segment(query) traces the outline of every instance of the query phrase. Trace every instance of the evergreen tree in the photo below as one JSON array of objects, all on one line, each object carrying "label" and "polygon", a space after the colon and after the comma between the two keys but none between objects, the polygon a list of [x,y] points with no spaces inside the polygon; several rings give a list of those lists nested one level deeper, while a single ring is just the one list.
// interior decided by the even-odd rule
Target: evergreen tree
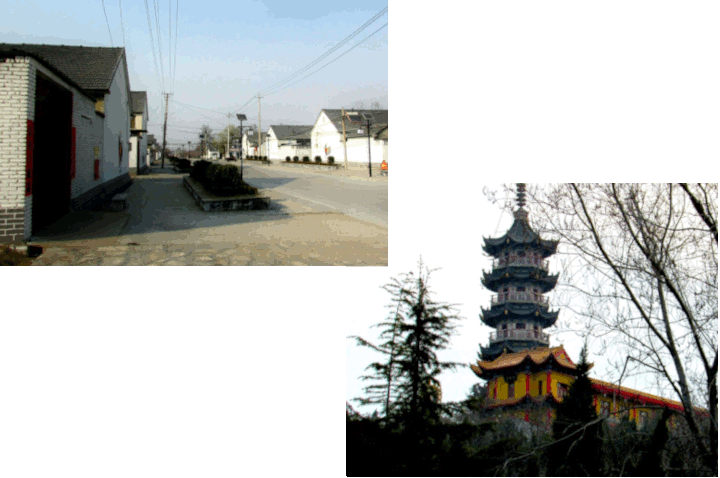
[{"label": "evergreen tree", "polygon": [[393,404],[395,400],[397,385],[398,365],[396,361],[401,335],[400,327],[404,320],[405,312],[403,298],[409,291],[412,285],[406,276],[401,280],[392,277],[391,282],[381,287],[392,295],[391,303],[387,306],[390,310],[390,314],[387,319],[373,326],[382,329],[379,338],[384,341],[379,345],[375,345],[371,342],[359,336],[352,336],[360,346],[367,347],[381,353],[384,357],[383,361],[374,362],[366,367],[367,373],[360,378],[364,381],[373,381],[363,388],[367,396],[354,399],[362,405],[379,405],[383,407],[385,420],[391,418]]},{"label": "evergreen tree", "polygon": [[399,324],[401,339],[396,360],[399,374],[397,408],[403,418],[404,425],[409,434],[421,441],[429,435],[428,430],[439,422],[439,418],[445,407],[441,402],[440,385],[438,377],[443,371],[457,367],[458,363],[440,361],[436,353],[449,346],[451,336],[456,327],[454,323],[459,319],[453,305],[432,300],[433,294],[428,285],[430,275],[433,271],[426,268],[420,258],[418,265],[418,276],[411,273],[404,275],[405,283],[410,282],[414,285],[403,295],[402,301],[405,311],[404,320]]},{"label": "evergreen tree", "polygon": [[555,442],[550,449],[550,468],[549,473],[558,476],[597,476],[601,474],[602,462],[602,455],[600,433],[601,428],[599,423],[589,424],[598,418],[593,402],[593,392],[591,383],[588,373],[590,365],[587,361],[587,349],[585,345],[581,352],[581,356],[577,368],[578,375],[570,387],[567,395],[562,402],[558,405],[556,418],[553,424],[553,438]]}]

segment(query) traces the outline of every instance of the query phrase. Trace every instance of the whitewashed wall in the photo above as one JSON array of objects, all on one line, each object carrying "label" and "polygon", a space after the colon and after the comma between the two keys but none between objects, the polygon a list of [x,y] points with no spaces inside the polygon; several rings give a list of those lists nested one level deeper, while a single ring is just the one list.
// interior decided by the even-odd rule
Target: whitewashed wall
[{"label": "whitewashed wall", "polygon": [[[128,80],[125,75],[122,59],[115,72],[110,89],[110,93],[105,95],[104,155],[101,168],[101,175],[103,182],[113,179],[129,172],[130,107],[128,95]],[[118,143],[119,138],[123,145],[122,159],[120,161]]]}]

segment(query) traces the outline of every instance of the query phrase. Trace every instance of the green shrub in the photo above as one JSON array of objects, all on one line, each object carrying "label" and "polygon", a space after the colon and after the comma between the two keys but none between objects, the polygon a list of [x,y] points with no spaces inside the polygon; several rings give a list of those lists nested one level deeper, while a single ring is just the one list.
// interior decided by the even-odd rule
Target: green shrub
[{"label": "green shrub", "polygon": [[190,169],[192,165],[190,160],[186,159],[176,159],[175,164],[177,168],[182,170],[186,170]]},{"label": "green shrub", "polygon": [[307,156],[305,156],[302,158],[303,162],[310,162],[310,158]]},{"label": "green shrub", "polygon": [[321,157],[319,156],[315,156],[314,161],[315,159],[315,163],[321,163]]},{"label": "green shrub", "polygon": [[193,162],[190,174],[192,178],[202,183],[206,180],[206,176],[208,168],[212,163],[208,161],[204,160]]},{"label": "green shrub", "polygon": [[240,179],[240,173],[238,167],[234,165],[227,165],[211,164],[207,169],[205,187],[211,192],[219,196],[246,195],[257,195],[258,189],[246,183]]},{"label": "green shrub", "polygon": [[299,157],[298,156],[294,156],[293,158],[293,162],[297,162],[299,161]]},{"label": "green shrub", "polygon": [[286,162],[290,162],[291,160],[290,156],[286,156],[285,160]]},{"label": "green shrub", "polygon": [[335,163],[335,159],[334,156],[329,156],[328,159],[328,164],[333,164]]}]

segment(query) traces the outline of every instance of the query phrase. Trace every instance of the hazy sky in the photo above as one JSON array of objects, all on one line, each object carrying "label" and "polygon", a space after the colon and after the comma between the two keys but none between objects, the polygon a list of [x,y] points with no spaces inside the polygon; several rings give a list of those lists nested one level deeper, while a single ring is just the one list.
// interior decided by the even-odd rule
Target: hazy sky
[{"label": "hazy sky", "polygon": [[[150,118],[149,132],[161,139],[164,105],[161,91],[172,93],[169,110],[168,142],[182,144],[197,140],[197,129],[205,122],[218,132],[227,125],[226,113],[231,112],[233,124],[239,124],[234,114],[244,111],[250,123],[257,124],[258,98],[245,105],[253,97],[305,67],[349,36],[388,5],[387,1],[372,0],[364,2],[334,1],[301,2],[285,1],[225,1],[217,0],[185,2],[176,0],[147,1],[152,28],[152,41],[144,0],[104,0],[107,21],[99,0],[61,0],[50,2],[3,0],[3,13],[0,17],[0,42],[63,44],[93,46],[126,46],[131,90],[148,92]],[[386,12],[345,44],[301,75],[261,99],[263,131],[271,124],[313,124],[322,108],[337,108],[363,104],[368,107],[377,100],[385,109],[388,103],[388,27],[380,28],[389,21]],[[379,29],[369,39],[336,61],[305,79],[300,80],[345,52]],[[156,21],[155,4],[159,10]]]}]

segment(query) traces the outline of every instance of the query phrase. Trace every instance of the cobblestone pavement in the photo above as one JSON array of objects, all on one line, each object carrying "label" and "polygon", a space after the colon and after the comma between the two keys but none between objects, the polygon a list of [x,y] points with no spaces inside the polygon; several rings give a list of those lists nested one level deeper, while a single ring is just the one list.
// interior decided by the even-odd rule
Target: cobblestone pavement
[{"label": "cobblestone pavement", "polygon": [[204,213],[200,211],[174,175],[161,173],[140,177],[128,192],[130,207],[125,213],[94,212],[68,217],[67,224],[58,224],[59,233],[31,241],[44,247],[43,253],[33,261],[33,265],[176,265],[371,266],[388,266],[388,229],[349,217],[339,212],[321,208],[269,191],[274,203],[270,211]]}]

